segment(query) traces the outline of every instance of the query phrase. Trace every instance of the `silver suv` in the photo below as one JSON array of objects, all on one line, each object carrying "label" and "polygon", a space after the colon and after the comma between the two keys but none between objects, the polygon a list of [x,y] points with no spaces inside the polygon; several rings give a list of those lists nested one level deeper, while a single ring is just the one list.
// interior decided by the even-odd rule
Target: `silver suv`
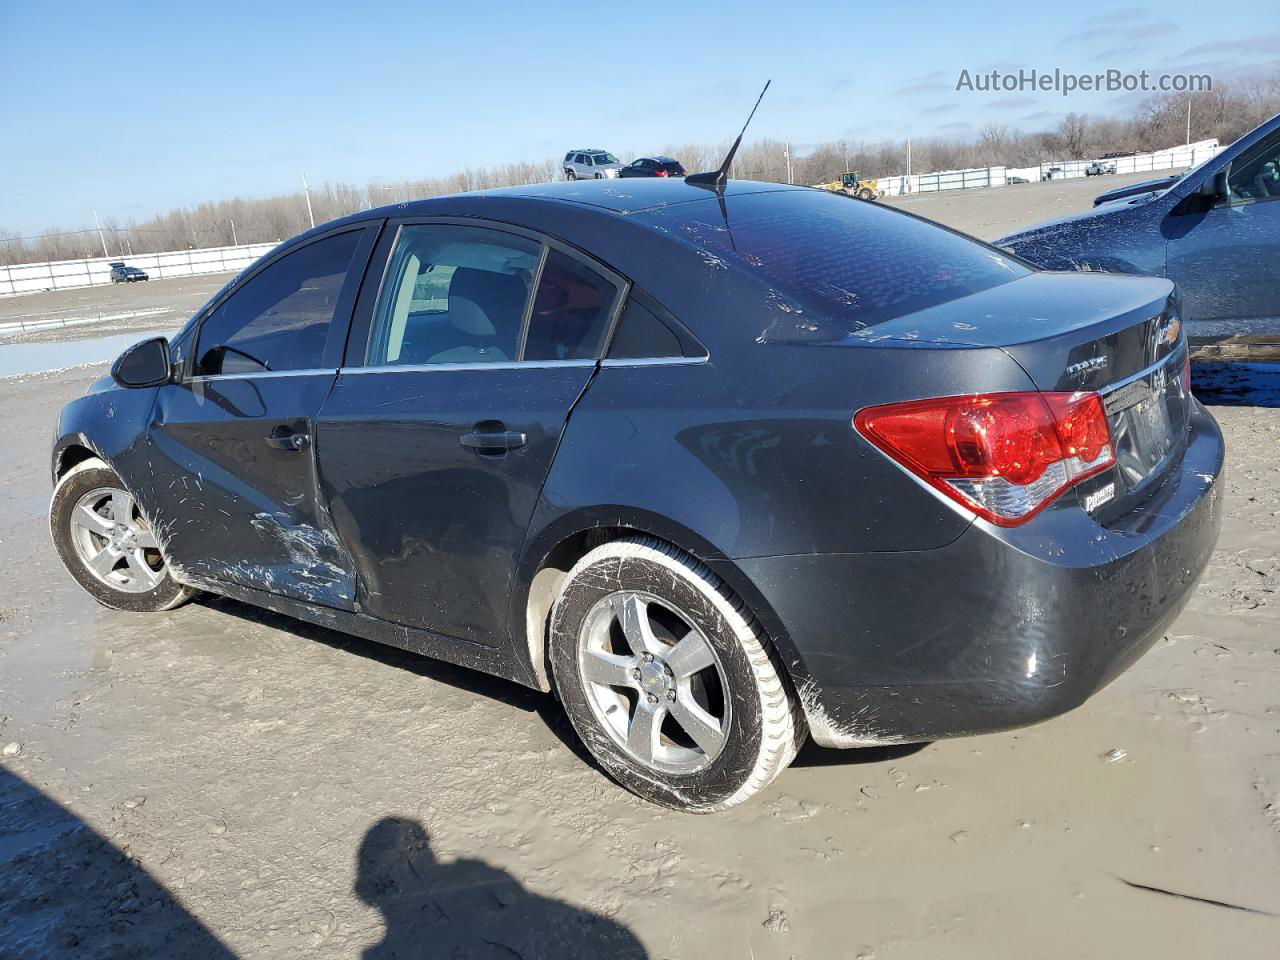
[{"label": "silver suv", "polygon": [[617,178],[622,165],[614,155],[599,149],[576,149],[566,153],[563,164],[563,171],[567,180]]}]

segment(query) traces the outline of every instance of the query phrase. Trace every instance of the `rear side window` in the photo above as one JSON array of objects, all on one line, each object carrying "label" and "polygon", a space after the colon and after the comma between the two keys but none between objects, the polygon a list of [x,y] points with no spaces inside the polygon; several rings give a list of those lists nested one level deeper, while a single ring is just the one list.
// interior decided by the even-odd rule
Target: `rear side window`
[{"label": "rear side window", "polygon": [[533,307],[523,356],[525,360],[566,360],[595,358],[605,334],[618,293],[616,285],[558,250],[549,249],[540,279]]},{"label": "rear side window", "polygon": [[489,229],[455,225],[425,224],[405,226],[400,232],[387,269],[375,312],[371,341],[366,362],[368,366],[512,362],[517,359],[527,301],[541,253],[541,244],[526,238]]},{"label": "rear side window", "polygon": [[321,367],[327,334],[362,230],[354,230],[312,242],[272,263],[231,294],[200,326],[196,351],[195,375],[207,375],[307,369]]},{"label": "rear side window", "polygon": [[608,353],[608,359],[637,359],[681,357],[683,353],[681,342],[675,333],[660,319],[633,296],[629,301],[621,316]]},{"label": "rear side window", "polygon": [[717,202],[690,203],[652,211],[642,215],[698,248],[711,270],[732,267],[760,281],[764,309],[772,320],[761,333],[756,315],[749,319],[757,334],[771,340],[837,340],[887,320],[954,300],[1029,275],[1029,269],[998,251],[947,230],[878,205],[818,190],[786,190],[727,197],[727,224]]}]

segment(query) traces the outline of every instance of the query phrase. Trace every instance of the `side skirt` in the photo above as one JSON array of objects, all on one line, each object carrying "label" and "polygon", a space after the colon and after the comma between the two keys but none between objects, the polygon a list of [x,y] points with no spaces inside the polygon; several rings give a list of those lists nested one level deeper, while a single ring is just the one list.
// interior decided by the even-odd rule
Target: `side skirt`
[{"label": "side skirt", "polygon": [[223,581],[202,581],[200,588],[270,611],[421,655],[483,672],[536,689],[537,683],[505,646],[492,647],[445,636],[423,629],[392,623],[360,613],[341,610],[297,600]]}]

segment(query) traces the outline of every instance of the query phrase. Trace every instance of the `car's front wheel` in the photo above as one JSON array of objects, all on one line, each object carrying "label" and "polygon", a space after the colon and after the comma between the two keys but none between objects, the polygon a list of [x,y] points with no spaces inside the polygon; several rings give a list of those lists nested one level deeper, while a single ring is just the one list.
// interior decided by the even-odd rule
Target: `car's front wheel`
[{"label": "car's front wheel", "polygon": [[608,773],[629,790],[647,800],[690,812],[715,812],[741,803],[768,785],[791,762],[806,734],[801,712],[784,671],[760,625],[742,603],[709,568],[662,541],[639,537],[611,542],[593,549],[576,564],[565,580],[551,617],[550,659],[558,693],[579,737]]},{"label": "car's front wheel", "polygon": [[573,181],[577,179],[576,173],[572,170],[568,170],[566,173],[566,179],[569,181]]},{"label": "car's front wheel", "polygon": [[171,574],[156,532],[118,476],[100,459],[93,458],[76,465],[58,481],[50,506],[51,536],[64,566],[83,589],[105,606],[126,611],[147,612],[172,609],[192,597],[196,591],[177,582]]}]

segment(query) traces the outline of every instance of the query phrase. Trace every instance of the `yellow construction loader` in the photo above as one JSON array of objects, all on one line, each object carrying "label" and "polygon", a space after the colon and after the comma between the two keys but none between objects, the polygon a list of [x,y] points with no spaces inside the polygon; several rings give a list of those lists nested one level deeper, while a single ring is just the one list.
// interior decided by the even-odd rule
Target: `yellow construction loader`
[{"label": "yellow construction loader", "polygon": [[836,192],[841,192],[865,200],[874,200],[878,198],[878,181],[874,179],[863,179],[858,171],[842,175],[840,179],[816,185],[821,188]]}]

